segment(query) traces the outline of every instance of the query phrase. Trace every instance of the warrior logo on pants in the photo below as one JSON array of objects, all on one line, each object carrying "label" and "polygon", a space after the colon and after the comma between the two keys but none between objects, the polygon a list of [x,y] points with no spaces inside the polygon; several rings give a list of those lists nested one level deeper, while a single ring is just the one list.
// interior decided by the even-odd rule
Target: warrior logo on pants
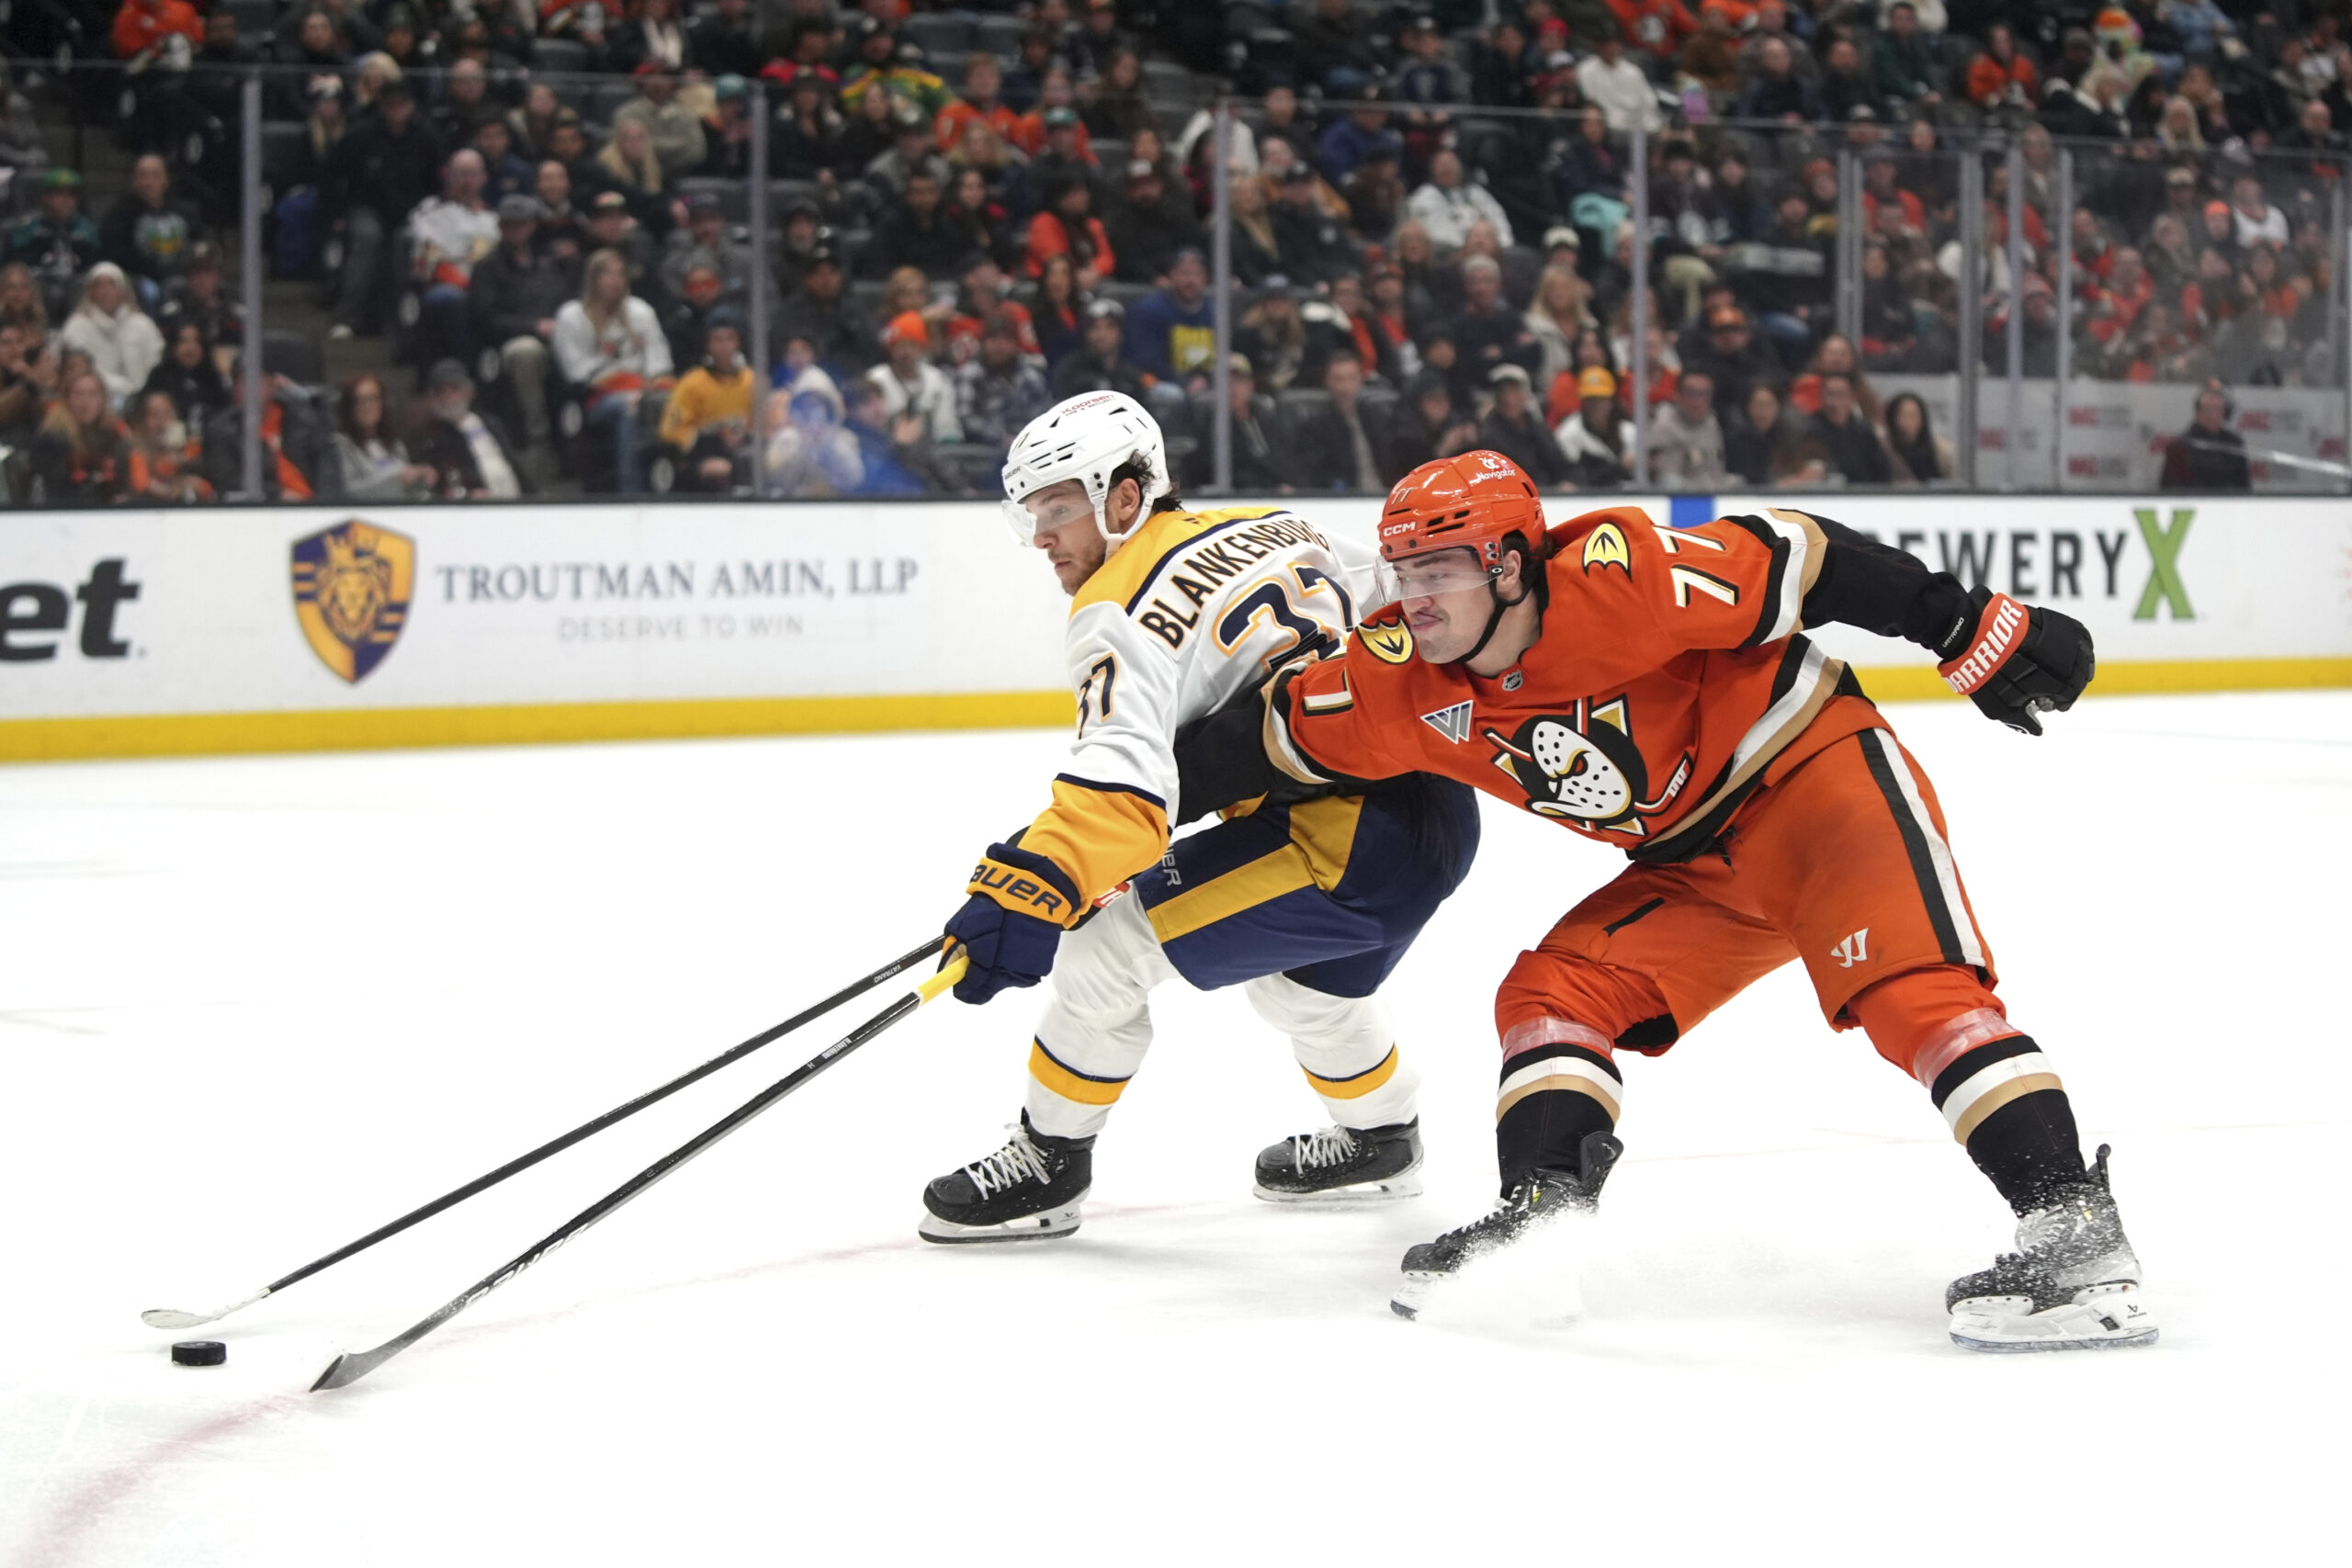
[{"label": "warrior logo on pants", "polygon": [[1646,835],[1641,818],[1665,810],[1688,783],[1693,764],[1686,751],[1662,793],[1655,799],[1643,799],[1648,783],[1645,764],[1632,735],[1629,702],[1622,696],[1599,704],[1580,700],[1571,714],[1538,716],[1525,722],[1510,739],[1489,728],[1482,733],[1498,750],[1495,765],[1514,778],[1528,795],[1527,808],[1537,815],[1637,837]]}]

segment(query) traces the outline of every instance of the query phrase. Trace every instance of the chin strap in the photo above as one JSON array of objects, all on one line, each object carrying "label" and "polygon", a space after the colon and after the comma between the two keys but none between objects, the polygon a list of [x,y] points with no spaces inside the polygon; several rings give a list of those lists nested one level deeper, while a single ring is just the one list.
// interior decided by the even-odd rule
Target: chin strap
[{"label": "chin strap", "polygon": [[1494,580],[1489,578],[1488,586],[1492,607],[1485,627],[1477,640],[1470,649],[1452,663],[1465,665],[1482,652],[1498,628],[1501,618],[1507,610],[1525,602],[1534,591],[1532,586],[1524,587],[1519,596],[1510,601],[1503,600]]}]

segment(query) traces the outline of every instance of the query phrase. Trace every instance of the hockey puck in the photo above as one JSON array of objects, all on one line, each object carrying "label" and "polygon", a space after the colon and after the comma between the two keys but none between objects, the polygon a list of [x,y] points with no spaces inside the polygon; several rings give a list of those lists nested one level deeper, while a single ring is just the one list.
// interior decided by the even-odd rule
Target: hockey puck
[{"label": "hockey puck", "polygon": [[227,1358],[225,1343],[209,1340],[191,1340],[175,1343],[171,1348],[171,1359],[175,1365],[196,1367],[224,1365]]}]

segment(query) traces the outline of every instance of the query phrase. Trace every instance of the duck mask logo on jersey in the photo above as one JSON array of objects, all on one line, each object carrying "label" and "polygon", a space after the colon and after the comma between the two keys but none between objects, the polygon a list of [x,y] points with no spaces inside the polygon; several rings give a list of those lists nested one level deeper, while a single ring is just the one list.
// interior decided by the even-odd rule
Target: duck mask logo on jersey
[{"label": "duck mask logo on jersey", "polygon": [[1498,750],[1494,763],[1515,780],[1528,795],[1527,810],[1583,827],[1640,837],[1647,835],[1642,818],[1664,811],[1687,785],[1693,764],[1686,751],[1663,791],[1656,799],[1645,799],[1648,784],[1646,765],[1630,733],[1630,710],[1623,696],[1600,705],[1580,700],[1570,714],[1536,716],[1508,738],[1490,727],[1482,733]]}]

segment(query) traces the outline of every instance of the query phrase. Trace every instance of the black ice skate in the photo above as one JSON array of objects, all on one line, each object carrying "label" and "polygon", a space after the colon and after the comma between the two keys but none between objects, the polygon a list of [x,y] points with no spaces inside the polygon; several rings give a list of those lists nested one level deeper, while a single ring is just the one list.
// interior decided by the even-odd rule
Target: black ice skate
[{"label": "black ice skate", "polygon": [[1036,1240],[1069,1235],[1080,1227],[1081,1203],[1090,1188],[1092,1137],[1059,1138],[1033,1133],[1024,1111],[1004,1147],[978,1162],[931,1181],[923,1195],[927,1213],[918,1228],[924,1240],[951,1244]]},{"label": "black ice skate", "polygon": [[2101,1145],[2086,1178],[2056,1193],[2049,1204],[2020,1218],[2017,1252],[2000,1256],[1991,1269],[1954,1280],[1946,1292],[1952,1340],[1966,1348],[1996,1352],[2021,1352],[2149,1345],[2158,1338],[2158,1324],[2140,1289],[2140,1266],[2120,1224],[2119,1210],[2109,1190],[2109,1146]]},{"label": "black ice skate", "polygon": [[1417,1316],[1432,1291],[1473,1262],[1508,1247],[1564,1215],[1594,1213],[1602,1186],[1623,1152],[1623,1144],[1611,1134],[1597,1132],[1586,1134],[1579,1148],[1579,1172],[1541,1168],[1521,1178],[1485,1217],[1408,1249],[1400,1266],[1406,1280],[1392,1301],[1392,1311],[1408,1319]]},{"label": "black ice skate", "polygon": [[1261,1152],[1256,1159],[1255,1196],[1274,1202],[1385,1201],[1415,1196],[1422,1192],[1420,1142],[1417,1120],[1367,1129],[1330,1128],[1289,1138]]}]

